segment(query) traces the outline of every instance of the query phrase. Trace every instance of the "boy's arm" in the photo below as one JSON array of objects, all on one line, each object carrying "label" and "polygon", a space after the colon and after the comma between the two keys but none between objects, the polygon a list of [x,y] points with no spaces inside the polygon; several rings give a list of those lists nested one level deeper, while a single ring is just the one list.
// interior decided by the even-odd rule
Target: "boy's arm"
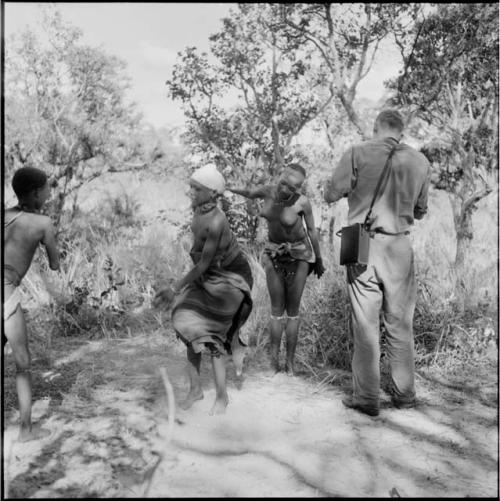
[{"label": "boy's arm", "polygon": [[49,262],[49,267],[53,270],[59,270],[59,253],[57,248],[57,244],[55,235],[55,231],[51,222],[48,216],[46,223],[44,227],[44,234],[41,243],[45,246]]},{"label": "boy's arm", "polygon": [[219,218],[210,223],[208,235],[204,245],[200,259],[192,269],[181,279],[174,285],[174,291],[178,292],[186,285],[198,279],[209,267],[216,253],[222,233],[223,223]]},{"label": "boy's arm", "polygon": [[268,195],[269,191],[269,187],[264,186],[260,186],[252,189],[242,189],[227,187],[227,189],[233,193],[252,199],[259,198],[264,198]]}]

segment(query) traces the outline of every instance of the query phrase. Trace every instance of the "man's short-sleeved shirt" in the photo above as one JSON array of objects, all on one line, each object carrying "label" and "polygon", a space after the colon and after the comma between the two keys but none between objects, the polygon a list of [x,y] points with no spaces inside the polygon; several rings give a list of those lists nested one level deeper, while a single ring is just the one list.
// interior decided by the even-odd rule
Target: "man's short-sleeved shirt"
[{"label": "man's short-sleeved shirt", "polygon": [[393,138],[389,137],[382,139],[372,139],[355,146],[344,153],[335,171],[327,183],[324,196],[325,200],[330,203],[334,202],[345,196],[348,196],[348,225],[364,222],[378,182],[391,149],[396,146],[387,180],[382,186],[372,211],[373,222],[371,229],[378,229],[392,233],[404,232],[412,225],[415,219],[421,219],[427,211],[427,201],[429,184],[430,164],[424,155],[408,145],[398,142]]}]

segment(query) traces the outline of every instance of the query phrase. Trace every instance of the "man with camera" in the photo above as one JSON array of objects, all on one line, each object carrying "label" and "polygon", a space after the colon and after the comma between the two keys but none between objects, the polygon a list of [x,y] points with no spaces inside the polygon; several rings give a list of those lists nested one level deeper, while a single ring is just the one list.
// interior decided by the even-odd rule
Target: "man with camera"
[{"label": "man with camera", "polygon": [[[380,360],[379,325],[380,309],[387,334],[387,350],[392,386],[392,401],[396,408],[407,408],[415,406],[413,318],[416,301],[416,286],[413,251],[409,237],[409,230],[415,219],[421,219],[427,211],[430,166],[425,156],[408,145],[400,143],[404,126],[402,115],[397,110],[383,110],[375,119],[373,139],[357,144],[344,153],[336,169],[326,184],[324,198],[327,203],[334,203],[344,196],[348,197],[348,227],[343,229],[341,263],[346,263],[348,291],[350,300],[354,351],[352,360],[353,396],[342,400],[345,406],[372,416],[379,415]],[[359,231],[368,249],[368,259],[364,260],[356,256],[346,259],[346,253],[358,254],[360,242],[352,241],[352,229]]]}]

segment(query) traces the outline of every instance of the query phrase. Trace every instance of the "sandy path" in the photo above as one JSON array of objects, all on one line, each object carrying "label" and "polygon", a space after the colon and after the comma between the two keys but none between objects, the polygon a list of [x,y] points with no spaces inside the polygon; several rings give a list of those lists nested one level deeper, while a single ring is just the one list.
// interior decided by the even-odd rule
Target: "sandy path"
[{"label": "sandy path", "polygon": [[388,406],[389,399],[385,394],[380,417],[372,418],[344,408],[340,401],[344,393],[337,387],[320,387],[302,378],[279,374],[272,377],[254,369],[247,374],[241,391],[236,388],[232,365],[228,371],[230,404],[224,416],[208,416],[214,397],[208,360],[201,365],[206,397],[187,411],[176,410],[172,441],[168,441],[167,402],[158,367],[165,366],[177,397],[182,397],[187,389],[183,375],[184,355],[182,347],[172,348],[160,334],[146,337],[84,344],[54,362],[52,374],[45,376],[55,381],[66,376],[65,370],[77,365],[80,370],[58,404],[48,397],[35,402],[34,414],[52,434],[47,439],[22,445],[14,441],[16,414],[7,416],[4,439],[5,469],[10,497],[182,497],[271,496],[288,497],[341,496],[377,497],[398,496],[498,496],[498,433],[496,388],[490,385],[476,391],[457,389],[419,377],[417,390],[423,404],[418,409],[396,410]]}]

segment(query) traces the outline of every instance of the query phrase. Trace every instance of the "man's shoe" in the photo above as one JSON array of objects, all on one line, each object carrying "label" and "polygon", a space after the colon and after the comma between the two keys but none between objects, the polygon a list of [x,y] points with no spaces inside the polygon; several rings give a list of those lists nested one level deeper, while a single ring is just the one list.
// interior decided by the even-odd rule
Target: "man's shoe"
[{"label": "man's shoe", "polygon": [[392,399],[392,402],[394,406],[398,409],[407,409],[414,408],[416,405],[416,401],[415,399],[411,400],[402,400]]},{"label": "man's shoe", "polygon": [[379,409],[373,406],[360,404],[353,401],[352,397],[347,397],[343,399],[342,398],[342,402],[345,407],[360,411],[361,412],[370,416],[379,416]]}]

